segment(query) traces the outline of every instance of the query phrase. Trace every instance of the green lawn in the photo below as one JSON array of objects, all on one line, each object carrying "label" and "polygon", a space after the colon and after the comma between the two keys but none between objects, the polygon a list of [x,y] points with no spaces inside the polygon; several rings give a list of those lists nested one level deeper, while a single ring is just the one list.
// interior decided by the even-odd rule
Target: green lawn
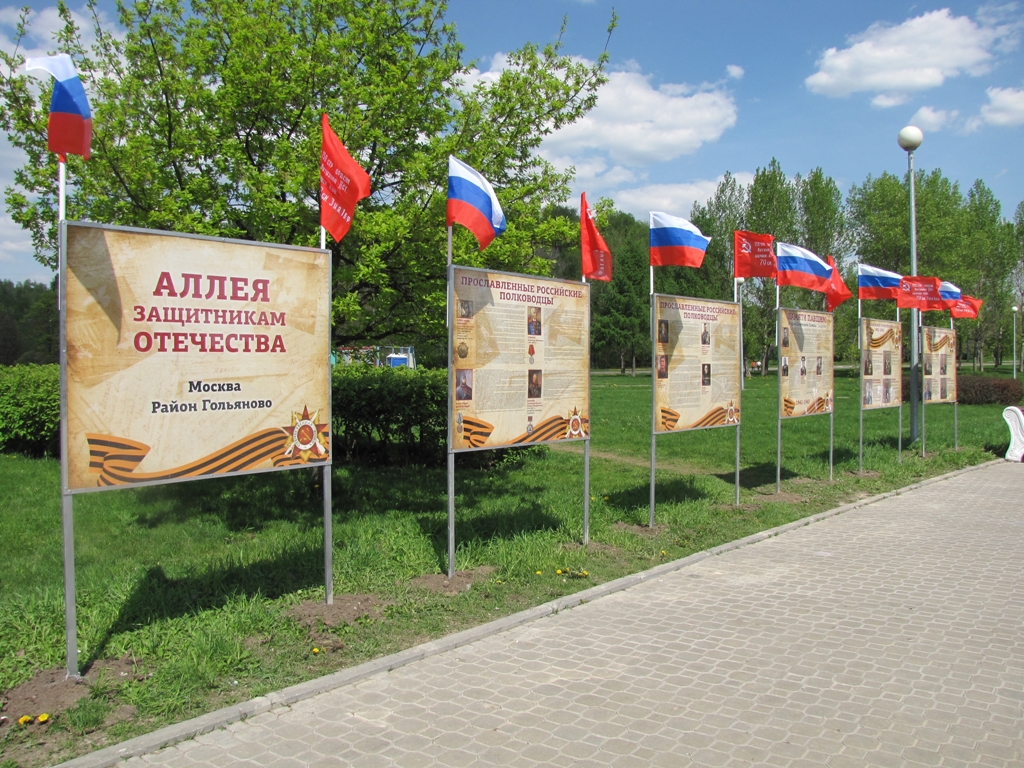
[{"label": "green lawn", "polygon": [[[284,612],[304,599],[323,600],[321,495],[314,475],[306,470],[76,496],[75,507],[79,626],[83,662],[128,656],[138,661],[140,676],[99,685],[86,702],[47,725],[52,737],[32,747],[40,729],[9,729],[0,746],[0,766],[44,764],[403,648],[858,498],[1002,455],[1009,437],[998,406],[960,407],[960,452],[953,451],[953,406],[927,407],[928,458],[914,445],[896,463],[896,410],[865,415],[865,476],[857,475],[857,378],[837,378],[835,483],[828,484],[828,416],[806,417],[783,424],[783,502],[775,498],[776,378],[749,379],[743,400],[742,505],[732,507],[735,430],[728,428],[659,437],[657,529],[652,534],[636,527],[647,522],[651,378],[601,375],[592,382],[591,540],[601,546],[582,549],[582,459],[579,452],[538,448],[483,468],[459,457],[457,477],[457,568],[495,568],[470,590],[452,597],[412,586],[411,578],[446,569],[445,471],[437,468],[336,467],[333,475],[335,593],[371,593],[389,603],[382,616],[312,633]],[[0,456],[0,692],[28,680],[38,670],[64,665],[59,468],[57,461]],[[126,704],[133,716],[104,728],[105,716]],[[314,655],[314,644],[330,649]]]}]

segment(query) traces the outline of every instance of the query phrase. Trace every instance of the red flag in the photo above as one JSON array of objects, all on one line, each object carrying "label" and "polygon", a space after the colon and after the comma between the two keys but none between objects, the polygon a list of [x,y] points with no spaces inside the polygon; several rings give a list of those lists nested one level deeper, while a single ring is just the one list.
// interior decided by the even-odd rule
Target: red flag
[{"label": "red flag", "polygon": [[832,256],[828,254],[827,259],[828,263],[833,269],[828,289],[826,292],[826,300],[827,310],[831,312],[848,299],[852,298],[852,294],[846,285],[839,271],[836,263]]},{"label": "red flag", "polygon": [[329,124],[328,117],[324,112],[322,120],[321,189],[321,224],[338,243],[345,237],[351,225],[356,203],[371,193],[371,181],[369,176],[350,155]]},{"label": "red flag", "polygon": [[947,308],[949,302],[940,295],[940,279],[935,277],[906,276],[901,278],[899,292],[897,296],[897,306],[901,308],[914,308],[922,310],[942,310]]},{"label": "red flag", "polygon": [[734,234],[734,277],[764,277],[775,278],[777,273],[777,261],[772,246],[774,239],[773,235],[736,230]]},{"label": "red flag", "polygon": [[584,192],[581,197],[580,223],[581,236],[582,273],[585,278],[593,280],[610,281],[612,277],[612,261],[609,249],[596,227],[593,211],[588,206]]},{"label": "red flag", "polygon": [[976,319],[983,302],[983,300],[972,297],[962,294],[961,297],[950,310],[952,318],[971,319]]}]

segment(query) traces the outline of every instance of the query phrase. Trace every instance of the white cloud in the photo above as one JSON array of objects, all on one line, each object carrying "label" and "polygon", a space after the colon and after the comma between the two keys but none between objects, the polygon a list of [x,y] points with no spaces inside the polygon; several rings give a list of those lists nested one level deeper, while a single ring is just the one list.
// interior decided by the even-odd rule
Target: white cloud
[{"label": "white cloud", "polygon": [[736,65],[728,65],[726,68],[727,75],[733,79],[740,79],[744,76],[745,72],[744,68],[740,66]]},{"label": "white cloud", "polygon": [[925,131],[937,131],[949,125],[958,115],[958,111],[937,110],[928,106],[922,106],[910,119],[908,124],[917,126]]},{"label": "white cloud", "polygon": [[977,77],[991,70],[995,52],[1004,52],[1016,47],[1020,22],[1008,19],[1007,9],[984,8],[977,22],[965,16],[954,17],[948,9],[929,12],[896,25],[876,23],[863,32],[848,38],[848,48],[828,48],[817,62],[818,71],[805,79],[806,86],[814,93],[835,97],[844,97],[857,92],[873,92],[878,94],[872,102],[875,107],[885,108],[905,103],[908,94],[940,86],[948,79],[964,74]]},{"label": "white cloud", "polygon": [[986,123],[993,125],[1010,127],[1024,124],[1024,89],[1004,88],[991,87],[986,90],[990,102],[981,108],[981,116]]},{"label": "white cloud", "polygon": [[[44,56],[57,51],[56,36],[65,26],[55,5],[30,11],[28,18],[28,31],[21,43],[19,53],[26,57]],[[13,33],[21,12],[20,8],[13,6],[4,6],[0,11],[0,43],[6,51],[13,50]],[[79,29],[81,41],[86,48],[91,47],[96,41],[91,12],[84,6],[78,10],[71,10],[72,18]],[[108,13],[101,10],[98,14],[105,28],[119,36],[124,33],[112,21]]]},{"label": "white cloud", "polygon": [[[637,188],[618,190],[611,195],[619,209],[630,213],[642,220],[646,220],[651,209],[689,218],[694,202],[704,203],[713,196],[723,177],[709,180],[699,180],[688,183],[664,184],[651,184]],[[743,185],[753,182],[753,173],[741,172],[733,175]]]},{"label": "white cloud", "polygon": [[635,71],[609,72],[609,80],[600,90],[596,107],[581,119],[551,135],[543,144],[544,156],[577,156],[585,152],[606,152],[613,162],[628,165],[644,165],[673,159],[681,155],[693,153],[705,143],[718,140],[724,131],[735,125],[737,117],[736,103],[728,91],[715,87],[697,89],[689,85],[666,83],[656,88],[652,86],[649,77]]}]

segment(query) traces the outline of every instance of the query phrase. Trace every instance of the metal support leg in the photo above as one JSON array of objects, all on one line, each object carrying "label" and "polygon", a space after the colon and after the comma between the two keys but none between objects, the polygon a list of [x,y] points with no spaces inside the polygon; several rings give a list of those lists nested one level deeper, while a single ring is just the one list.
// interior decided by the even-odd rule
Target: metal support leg
[{"label": "metal support leg", "polygon": [[333,526],[332,503],[332,466],[328,464],[322,468],[324,534],[324,568],[325,600],[328,605],[333,604]]},{"label": "metal support leg", "polygon": [[66,667],[68,678],[79,678],[79,667],[77,633],[76,597],[74,554],[73,496],[65,492],[62,496],[62,511],[64,558],[65,627],[66,635]]},{"label": "metal support leg", "polygon": [[829,476],[830,484],[834,479],[834,407],[830,414],[830,436],[829,459]]},{"label": "metal support leg", "polygon": [[454,578],[455,572],[455,523],[454,500],[454,477],[455,473],[454,458],[454,453],[449,452],[447,458],[448,511],[448,579]]},{"label": "metal support leg", "polygon": [[649,522],[649,527],[653,528],[655,524],[655,480],[656,458],[656,437],[652,429],[651,441],[650,464],[650,499]]},{"label": "metal support leg", "polygon": [[583,499],[583,533],[582,542],[585,547],[589,544],[590,491],[590,439],[584,440],[584,455],[583,490],[584,494]]},{"label": "metal support leg", "polygon": [[740,433],[741,427],[738,423],[736,428],[735,469],[735,506],[740,506],[740,444],[741,446]]}]

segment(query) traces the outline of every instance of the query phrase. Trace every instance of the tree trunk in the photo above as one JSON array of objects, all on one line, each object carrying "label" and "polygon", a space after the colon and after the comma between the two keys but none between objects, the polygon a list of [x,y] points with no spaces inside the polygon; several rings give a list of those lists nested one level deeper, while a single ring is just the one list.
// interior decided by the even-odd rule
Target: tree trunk
[{"label": "tree trunk", "polygon": [[624,350],[620,350],[620,375],[624,375],[626,369],[625,352]]},{"label": "tree trunk", "polygon": [[632,354],[632,375],[635,379],[636,373],[636,357],[635,350]]}]

